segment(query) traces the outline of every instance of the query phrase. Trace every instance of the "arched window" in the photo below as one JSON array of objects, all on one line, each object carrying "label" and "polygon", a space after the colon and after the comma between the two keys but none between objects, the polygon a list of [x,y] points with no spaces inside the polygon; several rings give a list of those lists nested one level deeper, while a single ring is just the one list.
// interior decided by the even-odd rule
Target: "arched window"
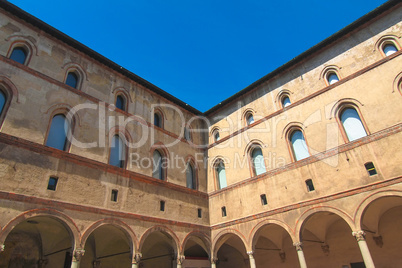
[{"label": "arched window", "polygon": [[339,79],[338,75],[334,72],[329,72],[327,75],[327,80],[329,85],[331,85],[339,81]]},{"label": "arched window", "polygon": [[219,130],[217,129],[213,131],[213,137],[215,141],[216,142],[220,140],[220,137]]},{"label": "arched window", "polygon": [[184,137],[187,141],[191,141],[192,139],[191,133],[189,129],[186,127],[184,129]]},{"label": "arched window", "polygon": [[117,167],[124,168],[125,164],[125,147],[124,142],[119,135],[115,134],[112,139],[110,153],[109,164]]},{"label": "arched window", "polygon": [[245,117],[247,126],[253,124],[254,122],[254,118],[252,113],[250,112],[248,112]]},{"label": "arched window", "polygon": [[68,121],[64,115],[62,114],[57,114],[52,119],[46,142],[46,146],[47,146],[61,150],[66,151],[68,146],[68,140],[67,138],[70,132],[70,126]]},{"label": "arched window", "polygon": [[2,115],[7,99],[5,94],[4,94],[2,90],[0,90],[0,116]]},{"label": "arched window", "polygon": [[341,122],[344,130],[349,141],[353,141],[360,138],[367,136],[367,133],[365,129],[358,113],[354,108],[346,108],[341,112],[340,117]]},{"label": "arched window", "polygon": [[154,113],[154,125],[158,127],[161,127],[161,115],[160,117],[159,113]]},{"label": "arched window", "polygon": [[288,106],[292,104],[291,103],[289,96],[285,95],[286,96],[283,96],[281,101],[283,109],[284,108]]},{"label": "arched window", "polygon": [[153,153],[153,178],[164,180],[166,179],[165,164],[166,159],[165,158],[158,150],[155,150]]},{"label": "arched window", "polygon": [[118,95],[116,98],[115,104],[116,108],[117,108],[124,111],[126,110],[126,103],[125,99],[122,95]]},{"label": "arched window", "polygon": [[259,147],[255,147],[251,152],[251,158],[254,175],[257,176],[266,172],[266,169],[264,159],[261,148]]},{"label": "arched window", "polygon": [[310,156],[305,139],[303,134],[301,130],[294,130],[290,136],[290,140],[294,158],[297,161],[306,158]]},{"label": "arched window", "polygon": [[216,165],[215,168],[216,175],[217,181],[218,189],[222,189],[226,187],[227,187],[226,174],[225,167],[223,161],[220,160]]},{"label": "arched window", "polygon": [[385,55],[385,56],[389,56],[397,52],[398,51],[397,47],[393,44],[389,43],[387,43],[382,47],[384,48],[382,48]]},{"label": "arched window", "polygon": [[193,165],[190,163],[187,164],[186,173],[186,182],[187,188],[194,189],[198,188],[197,187],[196,182],[195,171]]},{"label": "arched window", "polygon": [[74,72],[69,72],[66,79],[65,84],[69,86],[77,89],[78,85],[79,78],[77,74]]},{"label": "arched window", "polygon": [[11,59],[19,63],[24,64],[25,64],[28,54],[26,50],[22,47],[14,47],[12,51],[10,56],[10,60]]}]

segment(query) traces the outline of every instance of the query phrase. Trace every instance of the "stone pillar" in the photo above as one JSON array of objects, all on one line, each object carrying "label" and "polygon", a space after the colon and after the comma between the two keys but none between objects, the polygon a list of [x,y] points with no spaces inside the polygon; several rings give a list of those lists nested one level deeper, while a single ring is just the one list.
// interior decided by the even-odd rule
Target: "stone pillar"
[{"label": "stone pillar", "polygon": [[352,232],[352,234],[356,239],[357,241],[362,255],[366,268],[375,268],[375,266],[368,248],[365,238],[365,232],[363,231],[358,231],[356,232]]},{"label": "stone pillar", "polygon": [[307,266],[306,262],[302,248],[302,244],[301,242],[297,242],[293,244],[296,248],[297,252],[300,265],[301,268],[307,268]]},{"label": "stone pillar", "polygon": [[85,252],[85,250],[83,249],[76,249],[73,253],[73,258],[71,268],[79,268],[80,266],[80,261]]},{"label": "stone pillar", "polygon": [[251,251],[246,253],[248,254],[249,257],[250,267],[251,268],[256,268],[256,265],[255,260],[253,256],[253,253],[255,252]]},{"label": "stone pillar", "polygon": [[182,268],[182,265],[185,259],[185,256],[183,255],[178,255],[177,258],[177,268]]},{"label": "stone pillar", "polygon": [[141,253],[137,253],[133,255],[135,256],[134,257],[132,261],[132,268],[138,268],[139,266],[140,261],[142,257],[142,254]]},{"label": "stone pillar", "polygon": [[211,261],[211,268],[216,268],[216,263],[218,259],[214,258],[212,258]]}]

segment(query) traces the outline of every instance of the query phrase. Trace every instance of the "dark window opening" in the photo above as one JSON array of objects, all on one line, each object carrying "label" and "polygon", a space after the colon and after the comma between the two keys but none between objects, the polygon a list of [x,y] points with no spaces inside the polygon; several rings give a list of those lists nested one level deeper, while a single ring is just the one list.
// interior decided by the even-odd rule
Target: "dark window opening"
[{"label": "dark window opening", "polygon": [[366,162],[365,167],[369,175],[372,176],[377,174],[377,172],[373,163],[371,162],[368,163],[367,164]]},{"label": "dark window opening", "polygon": [[160,201],[160,211],[165,211],[165,201]]},{"label": "dark window opening", "polygon": [[111,195],[111,201],[116,202],[117,202],[118,192],[118,190],[112,190]]},{"label": "dark window opening", "polygon": [[261,204],[264,206],[265,205],[267,205],[267,199],[265,194],[261,194],[263,195],[260,195],[261,200]]},{"label": "dark window opening", "polygon": [[27,54],[25,50],[21,47],[17,47],[15,48],[14,48],[10,56],[10,60],[11,59],[19,63],[24,64],[26,60]]},{"label": "dark window opening", "polygon": [[69,74],[68,72],[67,78],[65,84],[71,87],[76,88],[77,88],[78,82],[78,77],[74,72],[70,72]]},{"label": "dark window opening", "polygon": [[311,179],[309,179],[305,181],[308,193],[309,192],[314,191],[315,189],[313,183]]},{"label": "dark window opening", "polygon": [[157,113],[155,113],[154,116],[154,125],[158,127],[161,127],[161,118],[159,114]]},{"label": "dark window opening", "polygon": [[221,208],[222,216],[222,217],[226,217],[227,216],[226,207],[225,206]]},{"label": "dark window opening", "polygon": [[56,189],[57,184],[58,180],[58,178],[52,177],[50,177],[48,183],[47,189],[50,190],[55,191]]},{"label": "dark window opening", "polygon": [[202,218],[202,209],[198,209],[198,218]]},{"label": "dark window opening", "polygon": [[120,95],[119,94],[116,98],[116,102],[115,104],[116,108],[120,109],[121,110],[125,111],[125,99]]}]

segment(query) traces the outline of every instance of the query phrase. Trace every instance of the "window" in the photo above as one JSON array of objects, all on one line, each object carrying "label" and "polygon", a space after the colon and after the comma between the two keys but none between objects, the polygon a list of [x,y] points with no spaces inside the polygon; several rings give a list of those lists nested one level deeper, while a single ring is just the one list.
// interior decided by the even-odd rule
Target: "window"
[{"label": "window", "polygon": [[124,168],[125,164],[125,148],[124,143],[120,136],[118,135],[114,135],[112,139],[110,153],[109,164],[117,167]]},{"label": "window", "polygon": [[267,199],[265,194],[261,194],[263,195],[260,195],[261,203],[263,206],[267,205]]},{"label": "window", "polygon": [[3,92],[3,91],[0,90],[0,115],[1,115],[3,111],[7,100],[6,96]]},{"label": "window", "polygon": [[221,209],[222,217],[226,217],[227,215],[226,208],[224,205]]},{"label": "window", "polygon": [[192,139],[191,134],[188,128],[186,126],[184,129],[184,137],[187,141],[191,141]]},{"label": "window", "polygon": [[117,202],[118,190],[112,190],[111,193],[111,201],[116,202]]},{"label": "window", "polygon": [[363,137],[368,136],[357,111],[353,108],[346,108],[341,112],[340,117],[341,122],[344,130],[349,141],[353,141]]},{"label": "window", "polygon": [[70,127],[69,123],[66,118],[63,114],[58,114],[53,117],[46,142],[46,146],[61,150],[66,151],[68,146],[68,140],[67,138],[70,132]]},{"label": "window", "polygon": [[186,182],[187,188],[194,189],[196,189],[196,182],[194,169],[191,163],[189,163],[187,164],[186,173]]},{"label": "window", "polygon": [[283,96],[281,101],[283,109],[284,108],[288,106],[292,104],[291,103],[289,96],[285,95],[286,96]]},{"label": "window", "polygon": [[254,118],[252,113],[250,112],[247,113],[245,119],[246,117],[246,122],[247,126],[253,124],[254,122]]},{"label": "window", "polygon": [[69,72],[66,79],[65,84],[71,87],[76,88],[78,87],[78,83],[79,79],[77,74],[74,72]]},{"label": "window", "polygon": [[11,59],[19,63],[24,64],[25,64],[28,55],[27,50],[22,47],[15,47],[12,51],[11,56],[10,54],[10,59]]},{"label": "window", "polygon": [[197,212],[198,214],[198,218],[202,218],[202,209],[198,208]]},{"label": "window", "polygon": [[153,153],[153,178],[159,179],[161,180],[165,180],[166,176],[165,171],[165,162],[166,160],[158,150],[155,150]]},{"label": "window", "polygon": [[371,162],[369,162],[365,164],[365,167],[369,175],[372,176],[377,174],[377,172],[373,163]]},{"label": "window", "polygon": [[220,138],[219,130],[216,129],[213,133],[213,136],[216,143],[218,140],[219,142]]},{"label": "window", "polygon": [[161,128],[162,126],[161,121],[161,117],[158,113],[154,113],[154,125]]},{"label": "window", "polygon": [[56,189],[57,184],[58,180],[58,178],[54,177],[50,177],[48,183],[47,189],[53,191],[57,190]]},{"label": "window", "polygon": [[334,72],[329,72],[327,75],[327,80],[329,85],[331,85],[339,81],[339,79],[338,75]]},{"label": "window", "polygon": [[160,204],[160,211],[165,211],[165,201],[162,201],[161,199]]},{"label": "window", "polygon": [[227,187],[226,176],[225,168],[224,164],[221,160],[216,164],[215,168],[216,174],[217,179],[218,189],[222,189],[226,187]]},{"label": "window", "polygon": [[123,111],[126,111],[126,103],[125,99],[122,95],[118,95],[116,98],[116,100],[115,104],[116,108],[117,108]]},{"label": "window", "polygon": [[266,168],[265,166],[264,159],[261,148],[259,147],[254,147],[256,148],[252,149],[251,154],[252,165],[254,176],[257,176],[266,172]]},{"label": "window", "polygon": [[301,160],[310,156],[305,139],[303,134],[301,130],[294,130],[290,136],[291,145],[295,161]]},{"label": "window", "polygon": [[305,181],[308,193],[309,192],[314,191],[315,189],[313,183],[311,179],[309,179]]},{"label": "window", "polygon": [[389,56],[397,52],[398,50],[396,46],[394,44],[386,43],[383,47],[383,51],[385,55],[385,56]]}]

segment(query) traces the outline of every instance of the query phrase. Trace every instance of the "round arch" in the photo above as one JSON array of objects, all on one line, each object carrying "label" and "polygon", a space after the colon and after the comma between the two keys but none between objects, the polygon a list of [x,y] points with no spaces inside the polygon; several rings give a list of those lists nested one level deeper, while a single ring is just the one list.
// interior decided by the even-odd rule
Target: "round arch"
[{"label": "round arch", "polygon": [[224,243],[227,240],[223,238],[229,235],[233,235],[239,238],[242,242],[246,250],[247,251],[251,251],[251,248],[247,248],[249,244],[245,236],[239,231],[235,229],[229,228],[231,229],[226,229],[217,234],[213,241],[211,253],[212,253],[212,258],[216,258],[217,257],[217,253],[219,249]]},{"label": "round arch", "polygon": [[134,253],[137,252],[138,246],[138,240],[135,234],[129,225],[122,221],[121,220],[108,218],[109,219],[103,219],[96,222],[91,225],[84,231],[82,236],[81,237],[81,243],[82,247],[84,247],[87,240],[90,235],[98,228],[105,225],[111,225],[119,229],[126,235],[129,240],[131,249]]},{"label": "round arch", "polygon": [[254,249],[255,244],[256,240],[255,240],[258,235],[259,232],[263,227],[271,224],[279,226],[283,228],[289,235],[294,243],[298,241],[297,240],[294,234],[295,234],[294,230],[288,225],[286,223],[279,220],[273,219],[268,219],[262,221],[255,225],[249,235],[248,239],[249,243],[248,248],[253,249]]},{"label": "round arch", "polygon": [[356,210],[353,217],[355,224],[357,228],[361,228],[362,224],[362,220],[364,213],[369,206],[371,204],[375,201],[381,198],[388,197],[401,197],[402,199],[402,191],[398,190],[383,190],[385,191],[380,191],[373,193],[362,200],[356,209]]},{"label": "round arch", "polygon": [[176,254],[180,252],[180,241],[176,234],[171,230],[168,228],[164,226],[156,225],[158,226],[154,226],[146,230],[144,234],[141,236],[138,248],[138,251],[142,253],[142,250],[144,243],[146,240],[148,236],[155,232],[159,232],[163,233],[167,235],[172,239],[175,244],[176,245],[171,245],[175,251]]},{"label": "round arch", "polygon": [[78,248],[80,244],[79,245],[80,239],[80,232],[77,226],[73,220],[68,216],[56,210],[52,209],[42,208],[44,209],[36,209],[27,211],[19,215],[6,224],[1,230],[0,235],[0,245],[4,243],[9,233],[19,224],[30,218],[35,217],[49,217],[55,219],[61,223],[66,229],[70,235],[73,240],[73,245],[74,249]]},{"label": "round arch", "polygon": [[295,229],[295,233],[294,237],[300,240],[301,238],[301,232],[303,228],[303,226],[307,221],[310,217],[317,213],[322,212],[328,212],[336,214],[338,216],[345,221],[352,231],[356,230],[356,226],[351,216],[349,215],[345,212],[337,208],[328,206],[322,206],[318,207],[314,207],[307,210],[303,212],[299,218],[297,219]]},{"label": "round arch", "polygon": [[207,235],[207,234],[197,231],[193,231],[189,233],[188,233],[184,239],[180,247],[180,249],[181,255],[185,255],[184,254],[185,247],[188,241],[195,237],[199,238],[204,244],[207,248],[205,249],[208,255],[210,255],[211,247],[211,243]]}]

